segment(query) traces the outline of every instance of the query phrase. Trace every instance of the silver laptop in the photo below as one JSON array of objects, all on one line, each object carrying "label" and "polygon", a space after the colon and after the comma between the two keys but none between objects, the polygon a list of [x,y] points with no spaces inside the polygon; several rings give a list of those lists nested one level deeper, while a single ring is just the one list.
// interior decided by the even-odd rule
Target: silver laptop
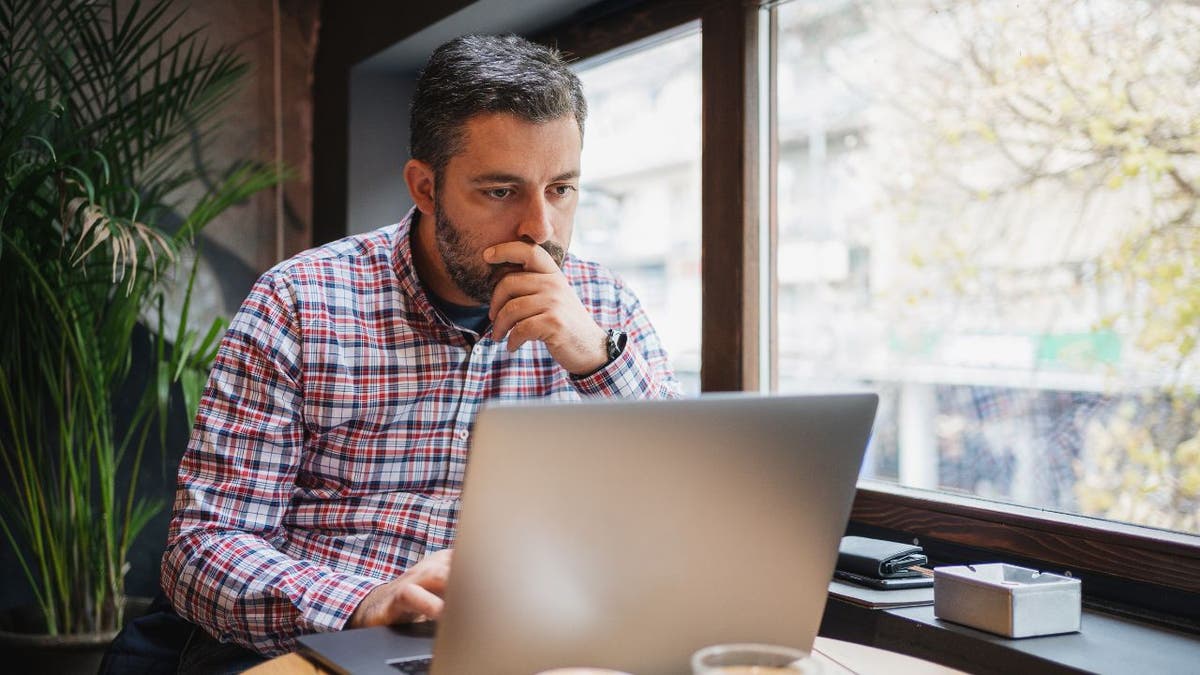
[{"label": "silver laptop", "polygon": [[[667,402],[599,402],[485,407],[476,422],[445,610],[432,648],[434,675],[490,673],[527,675],[555,667],[594,665],[644,675],[687,672],[691,652],[706,645],[734,642],[767,642],[809,649],[816,635],[877,404],[874,393],[775,397],[728,395]],[[385,628],[302,637],[303,648],[337,671],[397,674],[408,656],[428,651],[428,640]]]}]

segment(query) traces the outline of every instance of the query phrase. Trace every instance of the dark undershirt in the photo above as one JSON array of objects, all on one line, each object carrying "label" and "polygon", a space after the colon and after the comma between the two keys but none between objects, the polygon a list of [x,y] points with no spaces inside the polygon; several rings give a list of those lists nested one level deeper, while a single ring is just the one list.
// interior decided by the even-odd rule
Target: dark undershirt
[{"label": "dark undershirt", "polygon": [[468,330],[480,335],[484,333],[490,323],[488,305],[476,306],[465,306],[452,303],[438,296],[431,291],[427,291],[431,303],[439,310],[457,327]]}]

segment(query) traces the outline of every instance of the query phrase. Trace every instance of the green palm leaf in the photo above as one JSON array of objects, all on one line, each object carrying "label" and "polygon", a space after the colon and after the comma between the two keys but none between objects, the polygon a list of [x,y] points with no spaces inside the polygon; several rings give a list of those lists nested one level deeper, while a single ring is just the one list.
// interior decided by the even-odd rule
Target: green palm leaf
[{"label": "green palm leaf", "polygon": [[178,333],[164,336],[161,314],[157,325],[155,371],[131,419],[117,422],[113,398],[130,374],[135,325],[149,310],[161,306],[167,272],[217,215],[284,177],[278,168],[239,164],[183,214],[181,227],[161,226],[202,177],[223,173],[191,161],[190,152],[206,145],[218,122],[216,115],[247,70],[229,47],[208,47],[199,31],[179,32],[180,11],[168,0],[145,3],[110,0],[0,0],[0,141],[0,307],[0,466],[17,490],[0,502],[0,529],[14,549],[52,632],[76,632],[110,628],[120,622],[126,554],[135,536],[162,505],[116,491],[116,476],[124,470],[134,486],[151,429],[158,428],[161,443],[172,383],[182,383],[185,407],[193,413],[224,324],[218,321],[202,334],[188,327],[189,300],[196,272],[191,269]]}]

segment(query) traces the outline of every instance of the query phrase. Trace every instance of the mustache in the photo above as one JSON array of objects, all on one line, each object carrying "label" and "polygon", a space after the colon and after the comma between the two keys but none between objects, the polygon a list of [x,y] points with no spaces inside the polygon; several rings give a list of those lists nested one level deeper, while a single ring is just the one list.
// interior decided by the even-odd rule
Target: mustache
[{"label": "mustache", "polygon": [[565,248],[553,241],[546,241],[538,245],[550,254],[550,255],[560,269],[562,268],[566,253]]},{"label": "mustache", "polygon": [[[553,241],[548,241],[536,244],[551,256],[557,266],[561,269],[564,263],[566,251],[564,247]],[[522,265],[511,263],[491,263],[490,265],[494,272],[499,272],[520,271],[524,269]],[[527,240],[522,240],[528,243],[535,243]]]}]

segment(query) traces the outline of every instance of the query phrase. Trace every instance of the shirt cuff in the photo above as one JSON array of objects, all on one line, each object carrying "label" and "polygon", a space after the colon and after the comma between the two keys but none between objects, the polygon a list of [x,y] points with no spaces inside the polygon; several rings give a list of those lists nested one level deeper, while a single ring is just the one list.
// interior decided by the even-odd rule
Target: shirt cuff
[{"label": "shirt cuff", "polygon": [[622,352],[615,360],[595,372],[585,376],[571,378],[579,393],[586,397],[638,398],[646,396],[653,388],[653,373],[649,365],[630,338]]},{"label": "shirt cuff", "polygon": [[352,574],[334,573],[323,577],[310,585],[299,608],[311,632],[325,632],[342,630],[348,623],[353,613],[372,590],[386,582],[382,580]]}]

